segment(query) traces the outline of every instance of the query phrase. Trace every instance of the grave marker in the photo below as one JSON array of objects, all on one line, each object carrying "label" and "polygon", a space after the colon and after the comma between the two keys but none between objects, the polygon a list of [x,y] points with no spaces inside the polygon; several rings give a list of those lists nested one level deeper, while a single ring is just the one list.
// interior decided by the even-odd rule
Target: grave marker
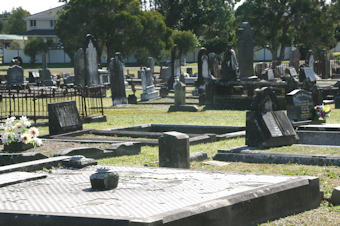
[{"label": "grave marker", "polygon": [[85,80],[85,72],[86,74],[85,67],[85,59],[84,52],[82,48],[79,48],[74,55],[74,68],[75,80],[75,84],[84,87],[86,83]]},{"label": "grave marker", "polygon": [[49,133],[50,135],[54,135],[83,129],[82,123],[76,106],[76,102],[74,101],[67,101],[63,102],[60,102],[48,104],[49,122]]},{"label": "grave marker", "polygon": [[157,98],[158,98],[158,94],[153,83],[153,76],[152,72],[150,68],[145,68],[142,70],[137,72],[141,74],[142,84],[143,93],[141,95],[141,100],[144,101],[151,100]]},{"label": "grave marker", "polygon": [[286,95],[287,105],[287,114],[289,118],[290,119],[294,121],[299,121],[312,120],[313,114],[313,110],[314,106],[312,97],[312,93],[304,90],[298,89],[296,89]]},{"label": "grave marker", "polygon": [[112,100],[113,105],[127,104],[125,85],[124,69],[124,65],[121,56],[119,52],[117,52],[113,58],[111,60],[109,65],[110,75],[111,86]]},{"label": "grave marker", "polygon": [[238,55],[238,60],[240,73],[240,77],[242,78],[246,78],[252,76],[253,76],[253,58],[254,54],[253,52],[254,46],[253,33],[254,33],[250,26],[251,25],[247,22],[243,22],[240,28],[239,29],[239,34]]},{"label": "grave marker", "polygon": [[24,72],[22,67],[17,65],[12,65],[14,66],[9,67],[7,71],[7,77],[6,75],[7,85],[10,86],[19,86],[24,84]]},{"label": "grave marker", "polygon": [[97,52],[95,47],[92,41],[92,39],[89,39],[89,42],[87,47],[85,51],[85,60],[86,80],[86,85],[89,86],[95,86],[100,84],[99,81],[98,69],[97,56]]}]

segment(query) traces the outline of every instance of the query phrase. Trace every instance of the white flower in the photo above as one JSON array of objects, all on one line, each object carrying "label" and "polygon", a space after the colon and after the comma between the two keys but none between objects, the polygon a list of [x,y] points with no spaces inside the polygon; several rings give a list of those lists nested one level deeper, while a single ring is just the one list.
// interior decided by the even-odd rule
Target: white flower
[{"label": "white flower", "polygon": [[20,121],[22,122],[24,126],[28,128],[29,127],[31,126],[31,122],[28,120],[26,116],[22,116],[21,118],[20,116]]},{"label": "white flower", "polygon": [[5,128],[4,124],[0,124],[0,130],[4,130]]},{"label": "white flower", "polygon": [[2,144],[7,144],[7,143],[10,139],[10,134],[6,132],[4,132],[1,136]]},{"label": "white flower", "polygon": [[32,137],[35,137],[39,136],[39,130],[35,127],[33,127],[29,129],[29,132]]},{"label": "white flower", "polygon": [[17,133],[21,132],[20,133],[24,130],[24,127],[22,123],[18,122],[14,125],[14,129]]},{"label": "white flower", "polygon": [[28,134],[23,134],[21,137],[23,143],[27,144],[27,143],[31,142],[31,136]]},{"label": "white flower", "polygon": [[14,122],[16,119],[14,116],[6,119],[6,123],[10,123],[10,124]]},{"label": "white flower", "polygon": [[37,146],[41,146],[42,144],[42,140],[39,138],[35,137],[34,136],[33,141]]}]

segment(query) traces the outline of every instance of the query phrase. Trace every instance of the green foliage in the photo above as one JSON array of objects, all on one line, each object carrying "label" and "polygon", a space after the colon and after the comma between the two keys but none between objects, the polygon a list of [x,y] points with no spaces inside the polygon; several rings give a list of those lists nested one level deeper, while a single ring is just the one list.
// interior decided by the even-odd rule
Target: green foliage
[{"label": "green foliage", "polygon": [[33,38],[35,39],[28,40],[25,45],[24,49],[24,53],[30,57],[30,60],[31,64],[35,63],[35,61],[36,55],[40,52],[46,52],[48,49],[48,45],[42,39],[38,38]]},{"label": "green foliage", "polygon": [[[208,41],[218,37],[226,43],[235,44],[236,42],[236,31],[234,15],[234,5],[236,1],[207,0],[191,1],[169,0],[155,0],[156,10],[162,13],[165,17],[166,24],[173,29],[178,30],[191,30],[198,37],[202,40]],[[224,50],[226,46],[222,49],[220,49],[216,52],[220,52]]]},{"label": "green foliage", "polygon": [[4,33],[13,34],[21,34],[25,32],[26,30],[26,22],[23,18],[30,15],[30,13],[20,7],[19,8],[13,9],[11,12],[8,16],[6,21],[3,26],[3,29]]},{"label": "green foliage", "polygon": [[181,53],[184,54],[189,53],[187,52],[193,51],[198,44],[198,40],[195,34],[190,31],[174,31],[172,35],[172,38],[174,42],[178,47]]},{"label": "green foliage", "polygon": [[232,46],[232,43],[224,37],[218,36],[216,36],[216,37],[209,40],[205,41],[203,45],[208,51],[209,52],[215,52],[216,54],[220,54],[224,51],[225,51],[228,46]]},{"label": "green foliage", "polygon": [[93,34],[97,41],[97,46],[98,55],[100,55],[104,46],[106,47],[108,55],[108,60],[113,56],[114,52],[120,52],[126,55],[133,52],[140,47],[139,51],[155,57],[159,56],[162,49],[169,47],[169,39],[171,32],[166,26],[162,17],[159,13],[153,12],[141,12],[138,0],[127,0],[123,1],[117,0],[70,0],[66,5],[63,11],[61,11],[56,27],[56,32],[62,41],[66,52],[71,56],[79,48],[84,46],[84,39],[87,33]]},{"label": "green foliage", "polygon": [[14,41],[13,40],[10,44],[9,48],[8,49],[16,50],[21,49],[20,44],[18,42]]},{"label": "green foliage", "polygon": [[311,48],[316,50],[324,48],[328,49],[335,44],[334,33],[335,26],[330,16],[329,7],[322,1],[300,0],[301,1],[291,0],[280,1],[264,0],[247,0],[236,10],[236,17],[239,23],[243,21],[249,21],[255,33],[254,37],[256,45],[263,47],[269,44],[269,48],[273,54],[273,60],[277,59],[276,53],[280,50],[278,58],[279,60],[283,60],[285,47],[293,45],[303,45],[309,49]]}]

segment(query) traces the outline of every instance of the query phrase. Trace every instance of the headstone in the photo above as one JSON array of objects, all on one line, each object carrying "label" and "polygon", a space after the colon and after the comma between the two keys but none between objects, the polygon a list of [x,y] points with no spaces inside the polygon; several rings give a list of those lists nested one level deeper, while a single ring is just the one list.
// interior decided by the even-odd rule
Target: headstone
[{"label": "headstone", "polygon": [[262,113],[252,111],[246,113],[246,145],[250,146],[261,147],[274,147],[278,146],[291,145],[296,143],[296,139],[297,135],[291,123],[285,113],[281,111],[274,111]]},{"label": "headstone", "polygon": [[120,53],[116,53],[114,57],[111,60],[109,65],[110,73],[111,89],[112,97],[112,101],[113,105],[127,104],[125,87],[124,66]]},{"label": "headstone", "polygon": [[314,58],[313,51],[311,50],[309,50],[306,57],[305,62],[306,66],[311,68],[313,72],[315,71],[314,68]]},{"label": "headstone", "polygon": [[162,81],[168,81],[170,79],[171,75],[171,67],[162,67],[160,70],[160,79],[162,79]]},{"label": "headstone", "polygon": [[319,61],[319,65],[320,73],[323,79],[327,79],[330,78],[330,58],[328,53],[326,49],[323,49],[321,52],[321,57]]},{"label": "headstone", "polygon": [[29,77],[28,79],[29,83],[37,83],[39,80],[39,72],[35,72],[34,70],[34,72],[30,71],[29,73]]},{"label": "headstone", "polygon": [[203,55],[201,59],[202,64],[201,68],[202,66],[202,76],[204,80],[210,79],[209,62],[208,64],[209,60],[209,59],[207,55]]},{"label": "headstone", "polygon": [[14,66],[9,67],[7,71],[7,77],[6,75],[7,85],[10,86],[19,86],[24,84],[24,72],[22,67],[17,65],[12,65]]},{"label": "headstone", "polygon": [[294,67],[297,72],[299,69],[299,64],[301,56],[299,49],[294,47],[291,52],[290,57],[289,65],[290,67]]},{"label": "headstone", "polygon": [[75,82],[75,76],[68,73],[64,73],[63,76],[64,84],[67,85],[74,84]]},{"label": "headstone", "polygon": [[178,79],[180,79],[181,73],[181,54],[179,48],[175,45],[172,50],[171,57],[171,76],[168,82],[168,89],[171,90],[174,88],[174,82]]},{"label": "headstone", "polygon": [[[196,84],[196,88],[198,88],[204,84],[203,70],[203,58],[206,58],[207,60],[207,50],[205,48],[201,48],[198,53],[198,60],[197,58],[198,66],[198,76]],[[207,66],[206,64],[205,66],[205,70],[206,70]],[[207,63],[206,61],[205,63]]]},{"label": "headstone", "polygon": [[90,39],[87,47],[85,51],[85,62],[86,80],[86,85],[90,87],[100,85],[99,80],[98,69],[97,56],[97,52],[95,47],[91,39]]},{"label": "headstone", "polygon": [[276,77],[280,78],[284,76],[284,69],[282,64],[277,66],[276,65],[275,71],[275,75]]},{"label": "headstone", "polygon": [[335,96],[334,100],[335,104],[335,109],[340,109],[340,95],[336,95],[338,96]]},{"label": "headstone", "polygon": [[305,78],[309,80],[310,82],[314,82],[318,79],[317,78],[314,71],[312,67],[303,67],[303,71],[305,75]]},{"label": "headstone", "polygon": [[262,62],[255,65],[255,76],[260,77],[261,77],[262,73],[268,66],[266,63]]},{"label": "headstone", "polygon": [[330,197],[330,202],[335,206],[339,206],[340,204],[340,186],[336,187],[335,187],[332,192],[331,199]]},{"label": "headstone", "polygon": [[185,91],[186,85],[183,83],[179,81],[178,80],[175,84],[175,105],[177,106],[181,105],[185,105]]},{"label": "headstone", "polygon": [[285,74],[287,74],[292,77],[298,77],[298,75],[296,69],[293,67],[288,67],[287,69],[286,67]]},{"label": "headstone", "polygon": [[230,48],[229,48],[225,51],[224,55],[221,68],[221,79],[223,80],[230,81],[234,81],[238,79],[239,70],[236,55],[234,50]]},{"label": "headstone", "polygon": [[274,80],[275,78],[274,74],[273,69],[270,69],[269,68],[265,69],[263,72],[262,70],[261,78],[268,81]]},{"label": "headstone", "polygon": [[286,95],[287,107],[287,114],[289,119],[295,121],[299,121],[312,120],[313,116],[313,112],[314,106],[312,97],[312,93],[301,89],[296,89]]},{"label": "headstone", "polygon": [[251,110],[256,112],[263,113],[277,110],[278,106],[278,102],[276,96],[273,91],[269,88],[267,87],[263,87],[257,94],[253,100],[251,106]]},{"label": "headstone", "polygon": [[245,78],[253,76],[253,58],[254,54],[253,52],[254,46],[253,33],[254,33],[250,26],[251,25],[247,22],[243,22],[240,28],[239,29],[239,33],[238,54],[238,59],[240,74],[240,78]]},{"label": "headstone", "polygon": [[51,70],[47,69],[47,64],[46,53],[43,53],[42,56],[42,68],[43,69],[39,70],[39,79],[42,84],[46,86],[52,86],[53,84],[50,71]]},{"label": "headstone", "polygon": [[216,78],[218,79],[221,78],[220,73],[220,65],[218,57],[215,53],[209,53],[208,56],[208,60],[209,70],[212,75]]},{"label": "headstone", "polygon": [[48,104],[49,130],[49,135],[53,135],[70,132],[83,129],[82,123],[76,106],[76,102],[74,101],[66,101],[64,102],[60,102],[52,103]]},{"label": "headstone", "polygon": [[153,76],[152,72],[150,68],[146,68],[141,71],[141,76],[143,93],[141,95],[141,100],[144,101],[152,100],[153,99],[158,98],[158,94],[153,83]]},{"label": "headstone", "polygon": [[147,67],[150,68],[152,75],[154,74],[154,70],[155,62],[153,57],[148,57],[147,62]]},{"label": "headstone", "polygon": [[189,140],[189,136],[185,134],[173,131],[169,132],[165,132],[159,139],[159,167],[184,168],[190,168],[190,163]]},{"label": "headstone", "polygon": [[75,80],[75,84],[80,86],[84,87],[86,83],[85,82],[85,73],[86,75],[85,66],[85,59],[84,52],[82,48],[79,48],[74,55],[74,68]]}]

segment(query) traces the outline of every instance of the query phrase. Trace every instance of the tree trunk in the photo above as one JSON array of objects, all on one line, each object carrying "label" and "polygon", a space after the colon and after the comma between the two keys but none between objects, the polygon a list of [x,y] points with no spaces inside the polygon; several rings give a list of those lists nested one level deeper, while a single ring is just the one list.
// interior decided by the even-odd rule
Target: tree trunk
[{"label": "tree trunk", "polygon": [[108,41],[107,43],[106,41],[107,53],[107,67],[109,67],[109,64],[111,59],[114,55],[114,51],[111,43]]}]

